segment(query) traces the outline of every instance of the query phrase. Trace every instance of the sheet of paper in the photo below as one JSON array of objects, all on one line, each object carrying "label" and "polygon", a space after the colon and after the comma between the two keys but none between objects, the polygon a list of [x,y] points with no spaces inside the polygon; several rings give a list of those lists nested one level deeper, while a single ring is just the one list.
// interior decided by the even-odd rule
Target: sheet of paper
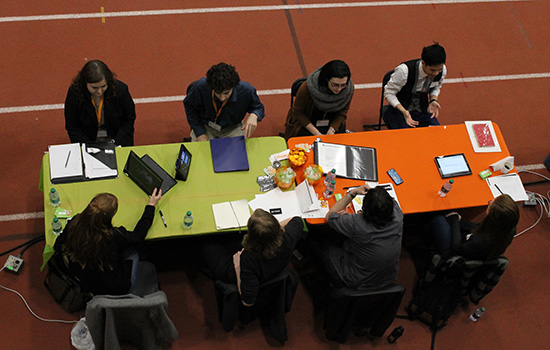
[{"label": "sheet of paper", "polygon": [[53,145],[49,147],[50,173],[51,179],[56,179],[79,176],[83,176],[82,156],[79,143],[72,143],[74,144]]},{"label": "sheet of paper", "polygon": [[510,195],[514,201],[525,201],[529,199],[520,178],[518,174],[514,173],[513,174],[509,174],[487,178],[486,181],[494,197],[496,197],[504,193]]},{"label": "sheet of paper", "polygon": [[318,165],[323,169],[324,173],[329,172],[333,169],[336,169],[336,174],[342,176],[346,176],[347,172],[346,150],[345,146],[341,145],[327,143],[321,142],[317,142],[318,161]]},{"label": "sheet of paper", "polygon": [[94,148],[88,148],[89,153],[86,150],[86,145],[82,143],[82,150],[83,160],[85,172],[86,177],[91,179],[98,178],[117,176],[118,172],[116,168],[114,169],[109,168],[109,167],[92,155],[93,154],[101,152],[98,148],[96,153]]},{"label": "sheet of paper", "polygon": [[[476,153],[501,152],[501,148],[499,144],[494,130],[493,123],[488,120],[484,121],[465,121],[465,123],[470,140],[474,150]],[[488,130],[488,134],[493,142],[494,142],[494,146],[480,146],[475,132],[474,125],[486,125]]]},{"label": "sheet of paper", "polygon": [[299,203],[301,212],[304,213],[320,209],[321,208],[321,204],[312,186],[309,185],[308,181],[304,181],[295,188],[295,193]]},{"label": "sheet of paper", "polygon": [[218,230],[233,228],[244,227],[246,226],[250,217],[250,213],[247,200],[243,199],[243,200],[213,204],[212,207],[217,229]]},{"label": "sheet of paper", "polygon": [[294,191],[290,191],[284,192],[278,187],[264,194],[256,195],[256,198],[252,200],[248,203],[252,210],[255,210],[259,208],[271,213],[276,217],[279,222],[295,216],[301,216],[300,206],[299,205],[298,200]]}]

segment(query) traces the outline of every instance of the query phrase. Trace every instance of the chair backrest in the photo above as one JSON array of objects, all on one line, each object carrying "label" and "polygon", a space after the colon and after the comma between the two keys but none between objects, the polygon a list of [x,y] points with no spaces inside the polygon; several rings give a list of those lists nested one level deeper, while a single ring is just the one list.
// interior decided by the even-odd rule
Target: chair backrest
[{"label": "chair backrest", "polygon": [[222,328],[228,332],[232,330],[237,320],[246,324],[259,317],[267,323],[268,322],[270,334],[282,344],[288,339],[287,334],[285,315],[290,309],[298,284],[298,277],[286,267],[281,273],[272,279],[261,284],[259,290],[257,299],[254,305],[249,307],[243,305],[236,285],[227,283],[220,281],[215,281],[215,289],[219,315],[219,319],[222,324]]},{"label": "chair backrest", "polygon": [[142,349],[163,349],[164,341],[173,341],[177,339],[178,333],[172,322],[167,315],[167,308],[168,304],[166,295],[163,291],[159,291],[142,298],[132,294],[117,296],[95,296],[88,304],[86,310],[86,322],[97,350],[107,349],[120,350],[120,342],[128,342]]},{"label": "chair backrest", "polygon": [[461,269],[461,284],[462,294],[469,297],[470,301],[475,304],[478,304],[481,299],[491,292],[498,283],[502,275],[508,267],[509,261],[505,256],[500,256],[499,258],[487,261],[475,260],[468,260],[459,256],[455,256],[446,261],[450,269],[454,263]]},{"label": "chair backrest", "polygon": [[293,105],[294,99],[300,87],[307,79],[308,78],[302,77],[297,79],[293,82],[293,83],[291,87],[291,97],[290,106],[292,107]]},{"label": "chair backrest", "polygon": [[389,81],[391,77],[391,76],[394,72],[394,70],[389,70],[384,76],[382,82],[381,96],[380,109],[380,116],[379,118],[380,122],[383,120],[385,111],[384,104],[384,94],[385,86]]},{"label": "chair backrest", "polygon": [[370,328],[370,333],[374,336],[382,336],[391,324],[395,317],[402,300],[405,290],[402,285],[392,284],[384,288],[370,291],[363,291],[346,288],[336,288],[330,287],[325,312],[325,332],[327,339],[338,341],[342,343],[346,341],[352,325],[358,325]]},{"label": "chair backrest", "polygon": [[460,283],[461,291],[463,296],[468,296],[472,303],[478,304],[481,299],[491,292],[498,283],[502,275],[508,267],[509,261],[505,256],[500,256],[499,258],[487,261],[466,259],[460,256],[453,256],[445,260],[441,256],[436,254],[432,257],[432,261],[425,278],[425,282],[431,282],[437,273],[443,273],[445,276],[451,274],[460,279]]}]

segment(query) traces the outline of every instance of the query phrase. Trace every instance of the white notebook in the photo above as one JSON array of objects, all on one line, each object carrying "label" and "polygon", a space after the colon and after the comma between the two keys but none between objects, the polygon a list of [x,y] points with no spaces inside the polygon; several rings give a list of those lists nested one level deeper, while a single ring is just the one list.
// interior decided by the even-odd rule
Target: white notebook
[{"label": "white notebook", "polygon": [[216,229],[220,230],[233,228],[246,227],[250,216],[250,212],[247,200],[242,200],[213,204],[212,207],[216,225]]}]

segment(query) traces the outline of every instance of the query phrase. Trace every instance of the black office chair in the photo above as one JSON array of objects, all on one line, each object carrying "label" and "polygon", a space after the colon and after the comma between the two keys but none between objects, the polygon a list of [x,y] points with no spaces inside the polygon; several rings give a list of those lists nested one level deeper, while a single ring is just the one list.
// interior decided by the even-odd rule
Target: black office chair
[{"label": "black office chair", "polygon": [[[382,126],[387,126],[387,123],[385,123],[384,116],[387,111],[387,110],[392,107],[388,105],[384,105],[384,88],[390,79],[392,74],[393,74],[394,70],[389,70],[384,76],[382,82],[381,100],[380,104],[379,115],[379,120],[378,124],[367,124],[363,126],[364,130],[366,131],[370,129],[377,130],[381,130]],[[381,122],[384,120],[384,123]]]},{"label": "black office chair", "polygon": [[274,338],[282,344],[288,339],[285,315],[290,310],[292,303],[298,284],[298,277],[291,271],[287,267],[282,273],[270,280],[261,284],[256,302],[253,306],[248,307],[243,305],[236,285],[227,283],[220,281],[215,281],[215,290],[219,315],[219,320],[222,324],[222,328],[228,332],[232,331],[237,321],[245,325],[259,317],[262,326],[267,325],[270,333]]},{"label": "black office chair", "polygon": [[396,284],[392,284],[388,286],[374,291],[363,291],[355,290],[345,287],[337,289],[331,286],[327,296],[324,326],[327,339],[341,343],[345,343],[348,337],[349,331],[353,328],[370,328],[370,335],[377,337],[382,336],[392,323],[396,315],[405,291],[404,287]]},{"label": "black office chair", "polygon": [[296,95],[300,87],[307,79],[308,78],[302,77],[297,79],[293,82],[293,83],[291,87],[291,96],[290,107],[292,107]]},{"label": "black office chair", "polygon": [[[290,107],[292,108],[294,100],[298,91],[300,87],[307,79],[308,78],[302,77],[297,79],[293,82],[293,83],[291,87],[290,102]],[[285,136],[285,132],[279,132],[279,136],[284,138]]]},{"label": "black office chair", "polygon": [[455,256],[445,259],[441,256],[436,254],[432,258],[425,276],[419,280],[413,291],[413,297],[407,307],[408,317],[403,317],[412,320],[417,319],[430,326],[432,333],[432,344],[430,348],[434,349],[436,333],[447,324],[447,320],[454,312],[459,303],[467,298],[475,305],[494,289],[508,265],[508,259],[503,256],[489,261],[469,260],[459,256]]}]

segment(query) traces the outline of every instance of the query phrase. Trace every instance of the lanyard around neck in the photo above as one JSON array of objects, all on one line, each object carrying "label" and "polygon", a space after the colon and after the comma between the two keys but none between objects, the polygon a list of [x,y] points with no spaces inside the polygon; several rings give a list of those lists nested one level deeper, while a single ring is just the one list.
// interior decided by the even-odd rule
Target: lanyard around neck
[{"label": "lanyard around neck", "polygon": [[101,123],[101,119],[103,106],[104,100],[104,96],[101,96],[101,101],[100,99],[99,107],[96,106],[93,96],[91,98],[96,111],[97,120],[99,125]]},{"label": "lanyard around neck", "polygon": [[229,99],[228,97],[224,102],[223,100],[221,107],[218,109],[215,99],[215,94],[213,90],[212,92],[212,102],[214,109],[216,113],[216,122],[219,115],[220,115],[223,108],[227,103]]}]

